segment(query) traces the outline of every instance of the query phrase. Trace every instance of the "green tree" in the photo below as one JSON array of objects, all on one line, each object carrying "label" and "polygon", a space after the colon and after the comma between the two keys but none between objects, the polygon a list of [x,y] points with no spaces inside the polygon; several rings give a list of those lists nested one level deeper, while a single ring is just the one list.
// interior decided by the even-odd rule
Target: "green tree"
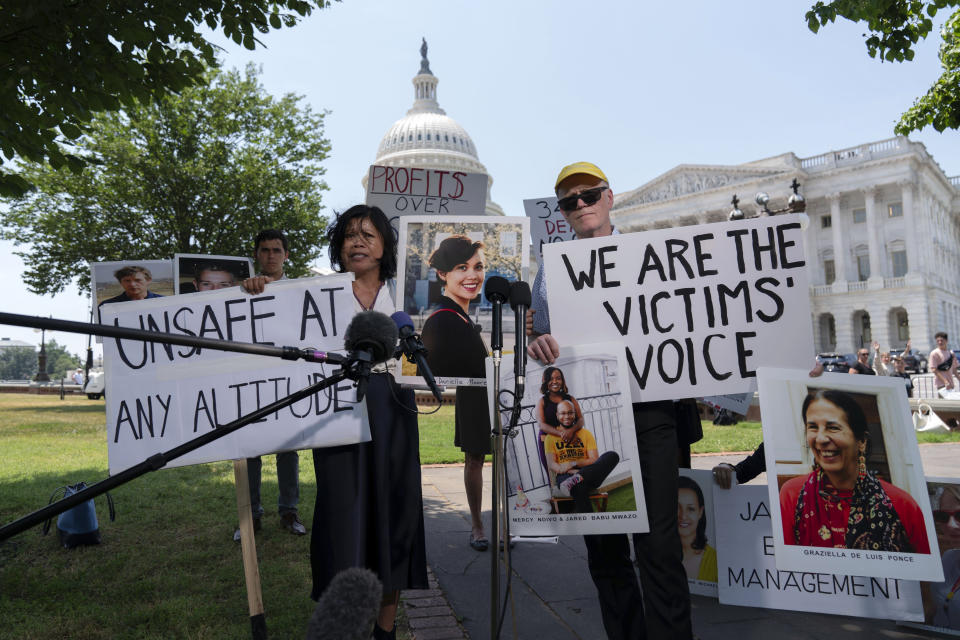
[{"label": "green tree", "polygon": [[[933,19],[941,8],[960,6],[959,0],[835,0],[828,2],[818,1],[806,15],[808,27],[815,33],[823,26],[839,17],[866,24],[869,30],[865,42],[869,56],[879,57],[881,61],[911,61],[915,56],[914,45],[928,36],[934,25]],[[960,9],[956,9],[946,21],[941,31],[942,41],[938,54],[943,71],[924,96],[919,97],[901,117],[895,128],[895,133],[904,135],[931,125],[938,131],[960,128]]]},{"label": "green tree", "polygon": [[29,347],[7,347],[0,350],[0,380],[22,380],[31,378],[37,373],[38,362],[36,349]]},{"label": "green tree", "polygon": [[[79,171],[83,159],[61,146],[64,142],[75,140],[85,131],[93,113],[132,105],[135,100],[146,103],[203,81],[206,66],[215,65],[217,47],[207,39],[216,30],[251,50],[260,44],[255,34],[295,25],[299,18],[327,5],[327,0],[188,0],[179,3],[162,0],[86,0],[77,3],[64,0],[0,0],[0,154],[8,160],[22,158]],[[0,166],[0,195],[20,195],[32,185],[24,176],[11,173]]]},{"label": "green tree", "polygon": [[107,112],[93,117],[88,133],[76,142],[90,162],[79,174],[42,164],[23,164],[21,171],[38,189],[12,201],[8,212],[0,212],[0,237],[33,247],[19,253],[27,266],[23,280],[34,293],[57,293],[76,277],[82,290],[90,285],[87,261],[165,259],[177,252],[253,256],[252,240],[261,228],[278,228],[288,234],[292,246],[288,274],[299,276],[320,253],[326,220],[320,214],[323,170],[319,164],[329,153],[329,144],[323,137],[323,114],[316,114],[293,93],[274,100],[259,83],[257,69],[251,65],[244,72],[209,70],[206,83],[148,104],[136,103],[122,112]]},{"label": "green tree", "polygon": [[[45,350],[47,358],[46,363],[46,371],[49,375],[51,380],[58,381],[63,377],[68,377],[70,373],[78,367],[80,360],[78,356],[68,352],[66,346],[58,344],[55,340],[51,339],[45,342]],[[34,354],[34,360],[36,360],[36,354]],[[36,361],[34,367],[36,370]]]}]

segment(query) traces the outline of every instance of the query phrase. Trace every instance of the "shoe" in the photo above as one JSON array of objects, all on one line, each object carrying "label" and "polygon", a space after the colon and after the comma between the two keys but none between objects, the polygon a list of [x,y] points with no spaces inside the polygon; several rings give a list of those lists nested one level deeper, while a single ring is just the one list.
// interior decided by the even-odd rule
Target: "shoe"
[{"label": "shoe", "polygon": [[482,552],[488,550],[489,546],[489,542],[487,538],[483,537],[478,538],[474,538],[471,533],[469,545],[473,549]]},{"label": "shoe", "polygon": [[573,487],[580,483],[583,479],[580,474],[576,474],[563,481],[560,485],[560,494],[564,497],[570,497],[570,492]]},{"label": "shoe", "polygon": [[296,512],[288,512],[280,515],[280,526],[295,535],[304,535],[308,532]]},{"label": "shoe", "polygon": [[[255,517],[253,519],[253,526],[254,532],[259,532],[262,528],[262,522],[261,518]],[[233,535],[233,542],[241,542],[241,531],[239,527],[235,531]]]}]

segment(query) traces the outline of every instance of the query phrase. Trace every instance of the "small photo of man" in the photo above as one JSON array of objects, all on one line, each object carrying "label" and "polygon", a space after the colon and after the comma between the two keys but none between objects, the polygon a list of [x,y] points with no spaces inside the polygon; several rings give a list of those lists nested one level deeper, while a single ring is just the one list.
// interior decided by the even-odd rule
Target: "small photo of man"
[{"label": "small photo of man", "polygon": [[97,263],[91,263],[91,279],[92,295],[97,307],[97,322],[99,322],[99,312],[101,305],[174,295],[173,270],[172,262],[168,260],[146,260],[144,261],[116,261]]},{"label": "small photo of man", "polygon": [[189,254],[176,254],[174,259],[177,294],[211,291],[237,286],[245,279],[252,277],[253,273],[252,259],[239,257]]}]

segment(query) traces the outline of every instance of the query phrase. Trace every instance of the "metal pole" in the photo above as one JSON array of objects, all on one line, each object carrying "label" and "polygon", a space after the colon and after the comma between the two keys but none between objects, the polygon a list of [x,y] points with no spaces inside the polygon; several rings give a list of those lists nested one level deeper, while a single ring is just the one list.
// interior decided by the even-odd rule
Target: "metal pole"
[{"label": "metal pole", "polygon": [[491,608],[490,627],[491,640],[496,640],[499,625],[500,607],[500,561],[499,546],[500,542],[499,513],[501,487],[500,470],[503,462],[501,458],[503,442],[503,436],[498,402],[499,390],[499,377],[501,357],[499,350],[495,350],[492,357],[493,365],[493,393],[492,458],[491,524],[492,534],[491,571],[491,593],[490,604]]}]

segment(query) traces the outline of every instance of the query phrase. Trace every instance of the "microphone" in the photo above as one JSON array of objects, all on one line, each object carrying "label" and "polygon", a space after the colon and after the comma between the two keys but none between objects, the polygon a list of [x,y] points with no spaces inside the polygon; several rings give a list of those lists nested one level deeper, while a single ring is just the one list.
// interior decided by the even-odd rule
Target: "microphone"
[{"label": "microphone", "polygon": [[362,351],[369,353],[371,363],[377,363],[384,362],[392,357],[398,338],[398,332],[395,324],[385,314],[375,311],[365,311],[355,315],[345,331],[344,338],[344,346],[349,352]]},{"label": "microphone", "polygon": [[344,334],[344,343],[348,353],[348,357],[357,368],[355,371],[358,402],[363,399],[372,365],[388,360],[393,355],[398,337],[397,328],[388,316],[376,311],[365,311],[355,315]]},{"label": "microphone", "polygon": [[318,601],[308,626],[306,640],[369,640],[378,615],[383,595],[383,588],[381,583],[373,572],[367,569],[351,567],[336,574]]},{"label": "microphone", "polygon": [[398,348],[409,360],[417,365],[418,372],[423,378],[438,402],[442,402],[441,393],[431,372],[425,358],[427,351],[419,335],[415,333],[413,322],[409,315],[402,311],[397,311],[390,316],[399,332],[399,343]]},{"label": "microphone", "polygon": [[493,306],[491,340],[491,349],[494,353],[495,358],[499,358],[503,346],[502,329],[502,304],[507,301],[510,293],[510,284],[505,278],[498,276],[493,276],[487,279],[484,293],[487,299]]},{"label": "microphone", "polygon": [[515,313],[515,337],[514,360],[514,371],[519,384],[523,387],[527,360],[525,323],[527,310],[531,303],[531,291],[529,285],[522,281],[516,281],[510,284],[510,305]]}]

